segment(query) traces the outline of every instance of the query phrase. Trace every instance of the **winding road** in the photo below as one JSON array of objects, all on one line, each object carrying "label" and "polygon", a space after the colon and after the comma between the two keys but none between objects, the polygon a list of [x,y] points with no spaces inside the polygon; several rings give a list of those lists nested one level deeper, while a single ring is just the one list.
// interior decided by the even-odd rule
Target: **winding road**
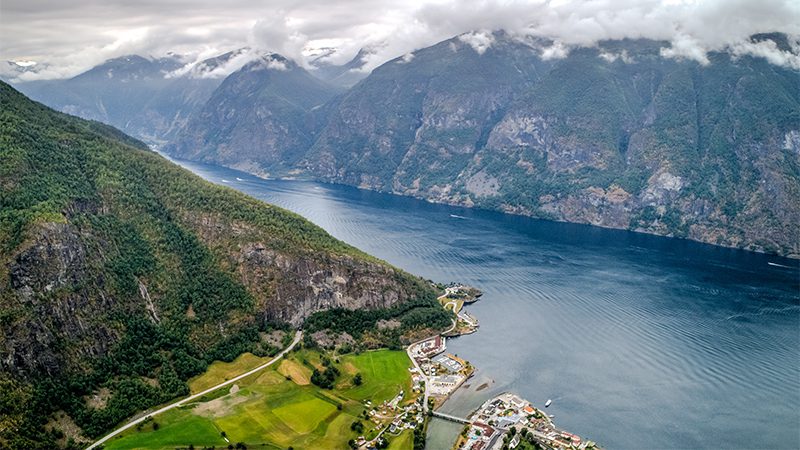
[{"label": "winding road", "polygon": [[[406,351],[408,356],[424,381],[425,389],[424,387],[423,410],[427,415],[428,410],[429,388],[428,390],[429,383],[428,376],[424,373],[416,360],[411,353],[411,348],[422,342],[435,337],[435,336],[430,336],[415,342],[406,347]],[[439,334],[440,335],[446,334],[453,330],[456,327],[457,321],[453,320],[450,328]]]},{"label": "winding road", "polygon": [[183,405],[216,390],[232,384],[242,379],[258,372],[278,361],[287,353],[291,351],[300,341],[302,337],[302,331],[298,329],[291,344],[269,361],[247,372],[230,379],[198,393],[182,399],[161,408],[157,410],[146,414],[120,427],[96,441],[86,449],[91,450],[99,446],[115,436],[121,433],[154,416]]}]

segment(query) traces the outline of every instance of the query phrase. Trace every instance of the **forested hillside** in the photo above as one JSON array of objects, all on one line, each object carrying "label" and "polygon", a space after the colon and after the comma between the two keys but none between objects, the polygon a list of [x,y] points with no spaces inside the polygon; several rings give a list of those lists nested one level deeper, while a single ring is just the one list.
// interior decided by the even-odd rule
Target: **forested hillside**
[{"label": "forested hillside", "polygon": [[412,319],[399,319],[411,327],[449,325],[449,316],[437,307],[430,285],[340,242],[297,215],[253,199],[227,188],[215,186],[172,164],[113,128],[58,113],[31,101],[6,84],[0,85],[0,331],[0,448],[55,448],[98,436],[137,411],[187,393],[186,379],[201,372],[214,359],[229,360],[247,350],[264,356],[277,350],[262,337],[270,328],[297,326],[316,311],[388,308]]}]

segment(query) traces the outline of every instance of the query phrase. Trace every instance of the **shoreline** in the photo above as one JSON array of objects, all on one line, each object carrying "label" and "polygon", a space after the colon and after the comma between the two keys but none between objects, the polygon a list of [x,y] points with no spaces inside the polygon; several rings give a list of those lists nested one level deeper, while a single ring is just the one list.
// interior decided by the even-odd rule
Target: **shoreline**
[{"label": "shoreline", "polygon": [[179,161],[184,161],[188,163],[209,165],[236,171],[252,176],[264,181],[303,181],[344,187],[381,194],[417,200],[436,205],[443,205],[475,211],[481,211],[526,218],[542,221],[608,230],[617,232],[683,241],[695,245],[707,246],[723,250],[728,250],[752,254],[770,258],[777,258],[792,263],[800,262],[800,253],[793,251],[782,253],[771,252],[763,248],[750,248],[683,237],[665,235],[640,229],[630,229],[622,227],[597,225],[587,222],[578,222],[538,216],[520,211],[464,204],[465,203],[434,199],[429,197],[385,190],[361,184],[357,185],[334,180],[316,177],[303,173],[298,173],[294,175],[278,175],[260,171],[254,171],[242,166],[223,164],[219,162],[210,162],[183,158],[164,151],[161,146],[150,145],[151,150],[179,165]]},{"label": "shoreline", "polygon": [[[452,284],[445,288],[445,293],[437,298],[445,308],[450,304],[457,317],[451,328],[432,337],[410,344],[406,349],[425,386],[424,396],[425,412],[431,401],[430,415],[455,422],[466,423],[465,428],[452,445],[452,450],[494,450],[502,448],[514,448],[527,442],[535,448],[574,449],[602,449],[596,443],[556,427],[552,419],[554,415],[549,415],[529,401],[511,392],[504,392],[488,399],[465,418],[437,412],[466,382],[474,377],[476,370],[468,361],[447,354],[445,358],[454,358],[469,366],[469,373],[458,380],[448,391],[429,400],[431,384],[437,376],[425,371],[420,361],[436,362],[446,351],[446,339],[476,333],[479,327],[477,319],[463,330],[456,325],[461,322],[462,313],[470,317],[463,310],[464,306],[475,303],[483,294],[480,290],[459,284]],[[465,292],[473,295],[459,298]],[[485,389],[482,384],[475,392]],[[544,408],[550,405],[549,399]]]}]

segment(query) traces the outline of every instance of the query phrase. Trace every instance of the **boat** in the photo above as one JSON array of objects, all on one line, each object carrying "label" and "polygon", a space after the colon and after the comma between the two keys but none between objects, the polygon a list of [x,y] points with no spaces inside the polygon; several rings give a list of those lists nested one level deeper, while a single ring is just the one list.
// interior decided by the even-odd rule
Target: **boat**
[{"label": "boat", "polygon": [[551,399],[548,399],[545,404],[545,407],[549,407],[551,405],[552,401]]}]

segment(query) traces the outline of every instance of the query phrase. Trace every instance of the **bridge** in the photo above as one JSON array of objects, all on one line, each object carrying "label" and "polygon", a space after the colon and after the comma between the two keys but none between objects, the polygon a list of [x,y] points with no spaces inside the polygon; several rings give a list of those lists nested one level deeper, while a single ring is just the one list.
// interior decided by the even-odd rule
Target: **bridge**
[{"label": "bridge", "polygon": [[471,422],[467,419],[447,414],[436,411],[432,411],[432,416],[436,417],[453,422],[464,424],[470,424]]}]

